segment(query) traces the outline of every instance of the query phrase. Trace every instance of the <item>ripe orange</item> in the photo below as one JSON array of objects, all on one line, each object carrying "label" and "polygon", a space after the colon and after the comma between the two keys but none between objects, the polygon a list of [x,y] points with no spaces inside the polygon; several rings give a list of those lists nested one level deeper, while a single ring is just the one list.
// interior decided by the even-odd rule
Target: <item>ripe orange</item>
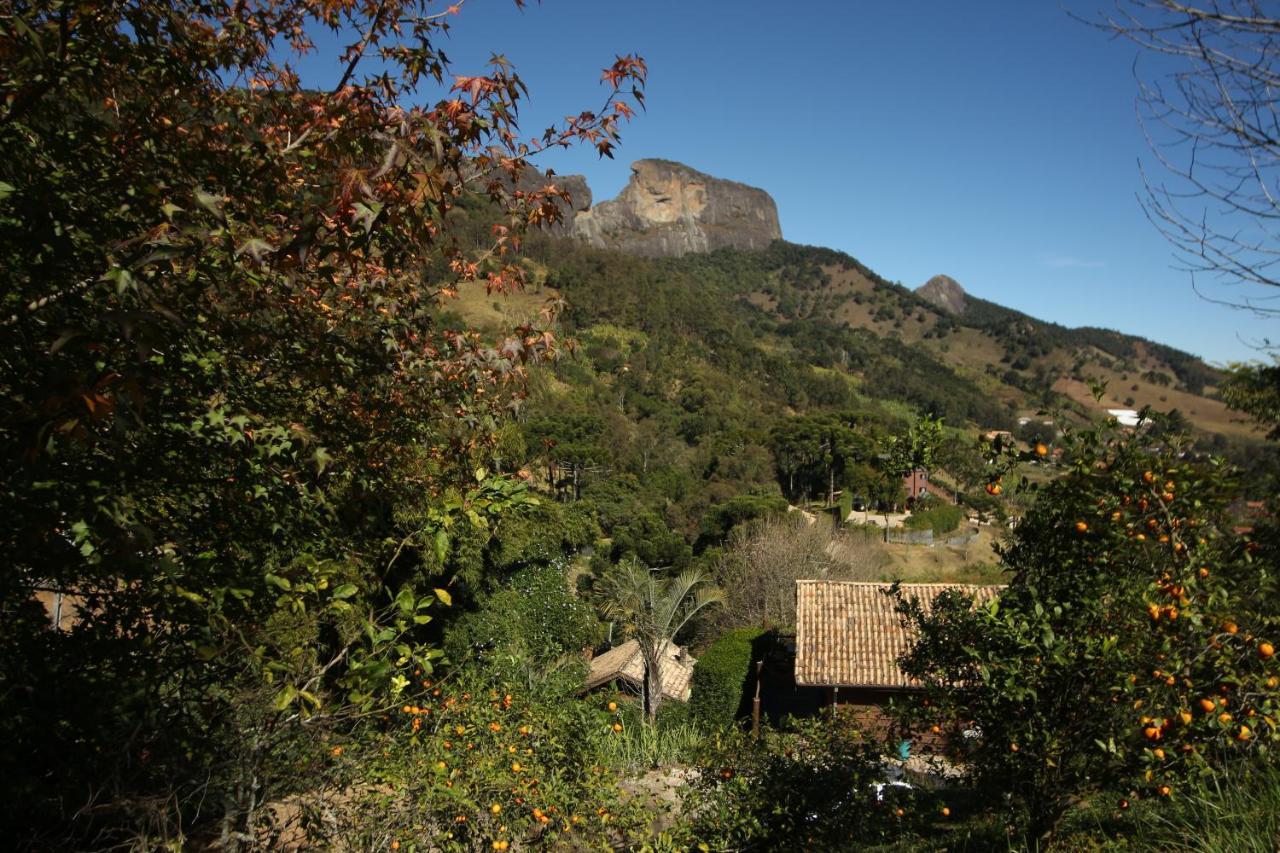
[{"label": "ripe orange", "polygon": [[1265,641],[1258,645],[1258,656],[1264,660],[1273,657],[1275,650],[1273,644]]},{"label": "ripe orange", "polygon": [[1239,630],[1237,625],[1233,622],[1227,621],[1221,625],[1223,631],[1229,634],[1236,634]]},{"label": "ripe orange", "polygon": [[941,728],[937,725],[933,725],[930,729],[931,733],[936,735],[942,732]]},{"label": "ripe orange", "polygon": [[1148,740],[1157,741],[1162,738],[1162,732],[1158,727],[1151,725],[1147,725],[1143,730],[1144,735]]},{"label": "ripe orange", "polygon": [[607,707],[610,712],[616,712],[618,707],[616,702],[609,702]]},{"label": "ripe orange", "polygon": [[1010,743],[1010,751],[1015,752],[1019,752],[1019,747],[1017,743]]},{"label": "ripe orange", "polygon": [[1154,482],[1155,478],[1154,474],[1150,471],[1145,471],[1142,475],[1142,479],[1145,484],[1150,484]]},{"label": "ripe orange", "polygon": [[613,723],[612,729],[615,733],[623,731],[623,726],[619,723]]},{"label": "ripe orange", "polygon": [[1075,523],[1075,528],[1076,532],[1082,534],[1088,532],[1088,527],[1087,523],[1082,520]]},{"label": "ripe orange", "polygon": [[1207,567],[1202,567],[1198,570],[1198,574],[1201,579],[1205,579],[1209,577],[1210,572]]},{"label": "ripe orange", "polygon": [[1210,713],[1215,709],[1216,705],[1212,699],[1206,698],[1202,698],[1199,702],[1200,706],[1205,713]]},{"label": "ripe orange", "polygon": [[1274,689],[1280,685],[1280,677],[1274,676],[1269,676],[1266,681],[1266,686],[1269,688]]},{"label": "ripe orange", "polygon": [[1165,757],[1165,751],[1161,748],[1155,748],[1153,752],[1154,757],[1159,760],[1163,760]]},{"label": "ripe orange", "polygon": [[491,805],[490,810],[493,815],[497,815],[501,813],[502,809],[500,804],[495,803]]},{"label": "ripe orange", "polygon": [[1048,448],[1043,442],[1035,444],[1035,452],[1037,456],[1042,457],[1046,457],[1049,451]]},{"label": "ripe orange", "polygon": [[903,808],[899,808],[895,810],[896,817],[902,817],[906,814]]},{"label": "ripe orange", "polygon": [[1159,795],[1166,797],[1170,796],[1171,792],[1171,787],[1168,785],[1161,785],[1158,789]]},{"label": "ripe orange", "polygon": [[949,817],[952,811],[946,806],[941,807],[941,814],[945,817]]},{"label": "ripe orange", "polygon": [[392,851],[400,849],[400,843],[397,839],[392,841],[389,846]]},{"label": "ripe orange", "polygon": [[1229,723],[1232,719],[1232,715],[1228,712],[1223,711],[1218,717],[1219,722],[1224,723]]},{"label": "ripe orange", "polygon": [[1251,736],[1251,731],[1248,726],[1242,725],[1236,735],[1236,740],[1243,742],[1249,740]]}]

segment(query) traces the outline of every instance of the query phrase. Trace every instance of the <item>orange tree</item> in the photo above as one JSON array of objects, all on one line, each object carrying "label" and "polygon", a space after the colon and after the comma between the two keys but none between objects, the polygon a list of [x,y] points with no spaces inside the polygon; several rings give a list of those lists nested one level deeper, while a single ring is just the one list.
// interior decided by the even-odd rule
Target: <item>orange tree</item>
[{"label": "orange tree", "polygon": [[[1142,431],[1130,435],[1107,427],[1067,435],[1064,476],[1043,487],[999,554],[1009,578],[1006,590],[991,605],[976,607],[963,594],[945,594],[926,609],[920,602],[900,600],[900,609],[919,637],[902,661],[903,670],[925,683],[925,697],[905,714],[909,726],[975,727],[981,734],[970,756],[975,777],[993,794],[1006,794],[1032,836],[1048,835],[1071,804],[1093,791],[1114,790],[1124,796],[1174,797],[1196,777],[1250,756],[1271,756],[1279,742],[1280,668],[1273,655],[1280,626],[1275,534],[1267,531],[1239,532],[1226,510],[1236,492],[1231,472],[1215,460],[1197,458],[1172,445],[1156,448]],[[1018,454],[1006,451],[995,472],[1015,461]]]},{"label": "orange tree", "polygon": [[600,762],[602,740],[623,738],[626,724],[616,703],[584,701],[575,695],[583,676],[581,663],[522,672],[526,664],[514,659],[493,666],[462,669],[395,710],[393,724],[379,728],[377,739],[334,740],[322,751],[338,755],[339,770],[349,770],[356,795],[338,804],[339,814],[311,840],[344,848],[386,849],[399,840],[401,850],[495,850],[541,846],[552,849],[620,849],[647,835],[650,806],[638,798],[623,798],[616,769]]},{"label": "orange tree", "polygon": [[[574,116],[535,139],[522,139],[515,120],[525,85],[501,57],[480,76],[452,76],[435,42],[459,8],[417,0],[250,0],[246,2],[25,0],[0,11],[0,250],[7,283],[0,297],[0,507],[6,568],[0,580],[0,728],[8,745],[0,769],[11,819],[64,827],[72,814],[110,827],[157,803],[196,797],[226,813],[224,843],[244,836],[256,805],[278,791],[262,764],[279,750],[279,734],[392,702],[433,658],[425,627],[456,531],[479,528],[523,502],[522,488],[485,468],[489,438],[501,415],[520,402],[525,366],[555,353],[549,330],[523,327],[496,341],[440,323],[440,303],[465,286],[505,292],[523,285],[519,238],[526,228],[559,219],[568,196],[526,159],[544,148],[585,143],[607,156],[641,93],[646,69],[638,58],[619,58],[604,74],[604,108]],[[305,87],[290,62],[312,49],[312,33],[346,35],[335,85],[323,91]],[[51,632],[34,598],[39,591],[77,604],[64,632]]]}]

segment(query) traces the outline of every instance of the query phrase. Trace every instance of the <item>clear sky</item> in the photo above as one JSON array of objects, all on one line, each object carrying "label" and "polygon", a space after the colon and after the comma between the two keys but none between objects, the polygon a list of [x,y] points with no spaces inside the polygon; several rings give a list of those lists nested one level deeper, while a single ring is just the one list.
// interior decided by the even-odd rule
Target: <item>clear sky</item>
[{"label": "clear sky", "polygon": [[[1103,326],[1168,343],[1216,362],[1260,357],[1253,344],[1280,336],[1277,323],[1201,300],[1138,204],[1139,164],[1154,165],[1135,115],[1134,47],[1072,20],[1067,10],[1087,18],[1105,7],[1106,0],[982,0],[791,1],[719,0],[550,0],[518,10],[510,0],[467,0],[444,47],[457,74],[479,74],[490,53],[504,53],[529,86],[531,100],[521,114],[524,132],[534,136],[559,117],[597,106],[604,96],[598,72],[619,53],[640,53],[649,65],[648,110],[627,127],[615,162],[583,149],[540,161],[562,173],[584,173],[597,200],[614,196],[626,182],[632,159],[671,158],[713,175],[765,188],[776,200],[786,240],[844,250],[887,278],[914,288],[936,273],[949,274],[975,295],[1062,324]],[[336,62],[315,59],[304,70],[317,84],[338,74]]]}]

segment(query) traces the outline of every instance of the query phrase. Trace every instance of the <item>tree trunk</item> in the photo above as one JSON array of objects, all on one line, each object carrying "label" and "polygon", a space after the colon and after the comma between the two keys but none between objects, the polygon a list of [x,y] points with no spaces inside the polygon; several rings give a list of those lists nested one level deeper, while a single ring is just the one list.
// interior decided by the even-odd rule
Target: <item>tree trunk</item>
[{"label": "tree trunk", "polygon": [[644,700],[644,710],[646,718],[649,723],[655,722],[658,709],[661,702],[661,693],[660,670],[656,650],[649,650],[649,653],[641,655],[644,659],[644,682],[643,686]]}]

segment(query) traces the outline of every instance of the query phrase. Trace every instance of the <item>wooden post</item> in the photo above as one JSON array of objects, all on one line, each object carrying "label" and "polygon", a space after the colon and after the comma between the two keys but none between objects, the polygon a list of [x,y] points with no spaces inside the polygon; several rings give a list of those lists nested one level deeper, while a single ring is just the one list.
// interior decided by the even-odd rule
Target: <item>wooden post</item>
[{"label": "wooden post", "polygon": [[757,677],[755,695],[753,702],[752,719],[752,729],[753,739],[758,739],[760,734],[761,712],[761,700],[760,696],[761,688],[761,677],[763,665],[763,660],[756,661],[756,673]]}]

